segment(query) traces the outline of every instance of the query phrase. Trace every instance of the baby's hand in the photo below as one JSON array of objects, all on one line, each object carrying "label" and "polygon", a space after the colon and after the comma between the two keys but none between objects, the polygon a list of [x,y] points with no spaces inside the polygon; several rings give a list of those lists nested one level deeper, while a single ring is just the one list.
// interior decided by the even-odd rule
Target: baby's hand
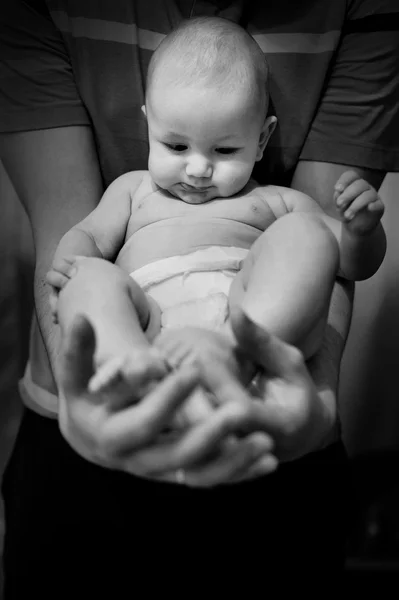
[{"label": "baby's hand", "polygon": [[354,234],[363,235],[370,233],[377,226],[381,219],[384,212],[384,206],[377,192],[368,182],[363,179],[354,171],[349,170],[343,173],[335,185],[334,192],[334,199],[343,221],[346,227]]},{"label": "baby's hand", "polygon": [[73,275],[75,271],[75,263],[81,257],[73,256],[56,259],[53,263],[51,269],[46,276],[46,281],[50,288],[49,303],[54,324],[58,322],[57,315],[57,305],[59,292],[63,289],[66,284]]}]

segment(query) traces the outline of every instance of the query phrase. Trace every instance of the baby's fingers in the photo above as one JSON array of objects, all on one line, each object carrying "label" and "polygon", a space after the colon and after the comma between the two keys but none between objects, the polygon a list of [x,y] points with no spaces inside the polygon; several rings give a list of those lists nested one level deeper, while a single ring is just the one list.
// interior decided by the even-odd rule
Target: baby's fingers
[{"label": "baby's fingers", "polygon": [[72,256],[64,256],[60,258],[55,258],[52,265],[52,270],[62,273],[70,278],[74,272],[75,264],[80,257],[70,255]]},{"label": "baby's fingers", "polygon": [[385,208],[383,203],[379,197],[377,197],[377,199],[373,202],[371,202],[368,206],[368,211],[376,213],[378,213],[380,217],[381,218],[384,213],[385,209]]},{"label": "baby's fingers", "polygon": [[365,209],[376,202],[376,195],[374,190],[369,190],[360,194],[352,203],[348,205],[343,215],[346,220],[352,220],[356,214]]},{"label": "baby's fingers", "polygon": [[359,175],[356,171],[352,170],[348,170],[343,173],[340,177],[336,183],[334,187],[334,194],[335,196],[339,195],[349,186],[355,181],[360,179]]},{"label": "baby's fingers", "polygon": [[51,269],[46,275],[46,282],[51,286],[53,290],[60,290],[69,282],[69,277],[58,271]]},{"label": "baby's fingers", "polygon": [[358,179],[350,184],[336,199],[336,203],[339,210],[343,210],[348,207],[351,203],[363,193],[368,191],[372,191],[375,199],[376,193],[374,189],[363,179]]}]

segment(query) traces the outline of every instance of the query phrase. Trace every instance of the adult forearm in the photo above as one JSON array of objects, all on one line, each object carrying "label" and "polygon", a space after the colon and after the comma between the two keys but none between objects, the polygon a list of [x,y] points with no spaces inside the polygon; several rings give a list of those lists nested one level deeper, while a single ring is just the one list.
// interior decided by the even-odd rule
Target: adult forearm
[{"label": "adult forearm", "polygon": [[50,359],[53,364],[58,345],[58,333],[53,324],[48,298],[48,287],[46,283],[46,275],[50,268],[57,247],[63,235],[91,212],[97,205],[103,192],[103,187],[92,133],[89,127],[79,126],[24,132],[0,136],[1,158],[18,195],[27,212],[33,232],[36,258],[34,289],[37,316],[41,331],[41,339],[36,335],[35,342],[37,347],[44,352],[43,341]]},{"label": "adult forearm", "polygon": [[54,324],[53,317],[50,309],[49,300],[49,287],[46,281],[46,276],[52,262],[51,258],[42,257],[36,261],[36,266],[34,276],[34,295],[36,316],[41,335],[41,339],[50,362],[51,368],[53,373],[61,339],[59,327]]}]

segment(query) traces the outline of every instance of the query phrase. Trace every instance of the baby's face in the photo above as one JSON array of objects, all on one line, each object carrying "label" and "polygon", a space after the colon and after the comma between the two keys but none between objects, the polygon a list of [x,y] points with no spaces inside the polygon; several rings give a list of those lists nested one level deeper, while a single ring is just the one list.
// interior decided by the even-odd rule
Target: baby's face
[{"label": "baby's face", "polygon": [[259,146],[263,121],[251,105],[248,95],[238,91],[228,95],[214,89],[178,88],[170,85],[152,89],[147,108],[150,147],[149,172],[157,185],[183,201],[192,204],[201,204],[218,197],[229,197],[240,191],[246,184],[250,178],[255,161],[261,158]]}]

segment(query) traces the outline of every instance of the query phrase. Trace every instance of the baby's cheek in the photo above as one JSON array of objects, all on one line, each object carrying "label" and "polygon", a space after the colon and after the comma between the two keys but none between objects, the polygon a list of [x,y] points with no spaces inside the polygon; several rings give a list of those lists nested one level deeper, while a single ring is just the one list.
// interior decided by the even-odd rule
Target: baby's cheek
[{"label": "baby's cheek", "polygon": [[161,187],[166,188],[170,185],[176,183],[176,177],[178,180],[178,171],[177,166],[174,160],[163,156],[156,156],[150,157],[149,165],[149,169],[152,176],[155,182]]},{"label": "baby's cheek", "polygon": [[221,166],[220,173],[219,175],[221,183],[220,187],[224,187],[226,191],[226,195],[232,195],[240,191],[247,183],[251,175],[251,169],[249,169],[247,165],[237,161],[232,161]]}]

